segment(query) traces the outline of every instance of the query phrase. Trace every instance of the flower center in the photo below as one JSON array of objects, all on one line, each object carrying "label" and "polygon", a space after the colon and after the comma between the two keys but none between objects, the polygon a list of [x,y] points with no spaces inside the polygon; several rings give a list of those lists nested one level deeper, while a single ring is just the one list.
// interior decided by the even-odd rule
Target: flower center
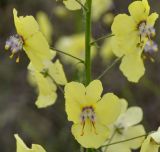
[{"label": "flower center", "polygon": [[10,50],[11,52],[10,58],[13,58],[14,54],[18,54],[18,56],[16,58],[16,62],[19,62],[19,52],[23,49],[23,45],[24,43],[23,39],[20,35],[16,34],[14,35],[9,37],[6,42],[5,47],[6,50]]},{"label": "flower center", "polygon": [[91,130],[93,127],[95,134],[97,134],[96,131],[95,125],[95,121],[96,117],[94,109],[92,106],[88,106],[83,108],[82,107],[82,111],[80,117],[81,118],[82,130],[81,136],[85,135],[84,134],[84,128],[87,120],[88,121],[89,121],[91,126]]},{"label": "flower center", "polygon": [[146,21],[142,21],[138,26],[139,33],[141,37],[141,38],[145,38],[146,37],[150,39],[151,37],[155,36],[155,28],[154,27],[147,24]]}]

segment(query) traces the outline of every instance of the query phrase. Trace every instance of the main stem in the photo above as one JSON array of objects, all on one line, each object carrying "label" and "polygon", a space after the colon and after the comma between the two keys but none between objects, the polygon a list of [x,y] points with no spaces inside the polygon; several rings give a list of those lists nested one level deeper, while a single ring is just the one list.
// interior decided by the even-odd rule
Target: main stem
[{"label": "main stem", "polygon": [[86,85],[88,85],[90,83],[91,79],[91,44],[90,46],[91,38],[91,12],[92,0],[87,0],[86,3],[87,11],[85,11],[85,65],[86,81]]}]

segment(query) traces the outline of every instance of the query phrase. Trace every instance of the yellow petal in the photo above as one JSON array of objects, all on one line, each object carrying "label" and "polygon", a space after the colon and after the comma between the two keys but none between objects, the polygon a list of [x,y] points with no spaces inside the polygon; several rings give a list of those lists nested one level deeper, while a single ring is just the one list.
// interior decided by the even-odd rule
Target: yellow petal
[{"label": "yellow petal", "polygon": [[121,119],[125,125],[127,127],[135,125],[142,121],[143,116],[143,112],[141,108],[139,107],[130,107],[132,108],[128,108],[128,109],[124,114],[123,113],[119,119]]},{"label": "yellow petal", "polygon": [[41,146],[36,144],[32,144],[32,148],[34,151],[35,152],[46,152],[44,148]]},{"label": "yellow petal", "polygon": [[96,102],[101,99],[101,95],[103,90],[103,87],[101,81],[97,80],[95,80],[91,82],[86,88],[86,92],[87,100],[89,100],[93,102]]},{"label": "yellow petal", "polygon": [[13,135],[15,136],[16,141],[17,145],[17,149],[16,152],[34,152],[34,151],[28,148],[23,141],[18,135],[18,134]]},{"label": "yellow petal", "polygon": [[66,99],[65,105],[66,111],[68,118],[69,121],[73,121],[74,123],[78,123],[80,122],[80,118],[81,110],[83,102],[86,102],[85,95],[85,88],[83,84],[76,82],[71,82],[67,84],[66,83],[65,90],[65,101]]},{"label": "yellow petal", "polygon": [[117,36],[118,34],[118,36],[121,35],[126,35],[130,33],[136,29],[136,24],[132,18],[132,17],[129,16],[125,14],[121,14],[117,15],[114,19],[111,29],[112,29],[112,33]]},{"label": "yellow petal", "polygon": [[47,95],[39,94],[38,99],[37,97],[36,103],[35,103],[38,108],[45,108],[54,104],[57,98],[57,96],[56,92],[52,92],[52,94]]},{"label": "yellow petal", "polygon": [[158,19],[159,15],[156,13],[152,13],[147,19],[147,24],[151,25],[149,26],[154,26],[157,19]]},{"label": "yellow petal", "polygon": [[50,78],[45,77],[40,73],[36,71],[31,71],[31,73],[34,80],[35,78],[36,85],[37,83],[39,95],[36,101],[36,104],[38,108],[44,108],[50,106],[54,104],[57,98],[56,90],[57,88],[53,81],[49,79]]},{"label": "yellow petal", "polygon": [[82,136],[82,125],[80,124],[74,124],[72,127],[72,133],[76,139],[83,147],[88,148],[99,148],[105,141],[108,137],[109,133],[108,128],[105,127],[105,126],[98,123],[95,123],[95,130],[93,127],[90,123],[91,122],[86,122],[84,129],[84,133]]},{"label": "yellow petal", "polygon": [[102,98],[97,104],[95,111],[96,111],[97,119],[99,119],[99,120],[102,124],[107,125],[113,123],[118,117],[121,111],[121,105],[120,100],[117,96],[112,93],[109,93],[105,94]]},{"label": "yellow petal", "polygon": [[124,99],[120,99],[121,105],[121,114],[126,112],[128,106],[128,102]]},{"label": "yellow petal", "polygon": [[120,67],[120,69],[127,78],[129,81],[134,82],[138,82],[140,78],[144,75],[145,70],[144,66],[143,61],[141,58],[141,54],[138,51],[140,50],[135,50],[135,52],[131,54],[129,54],[123,57]]},{"label": "yellow petal", "polygon": [[48,17],[44,12],[41,11],[37,13],[37,20],[39,24],[41,32],[44,34],[49,43],[51,43],[53,30],[53,27]]},{"label": "yellow petal", "polygon": [[44,68],[44,62],[47,60],[51,60],[53,56],[53,54],[52,54],[48,44],[46,40],[42,34],[43,33],[38,32],[36,33],[31,37],[25,41],[25,43],[24,48],[27,55],[31,61],[34,67],[40,71]]},{"label": "yellow petal", "polygon": [[157,145],[152,142],[151,143],[151,138],[149,135],[144,141],[141,147],[141,148],[140,152],[158,152],[159,146],[160,145]]},{"label": "yellow petal", "polygon": [[141,1],[136,1],[130,4],[129,7],[129,11],[134,20],[138,23],[147,19],[148,16],[150,11],[150,7],[148,3],[148,0],[143,0]]},{"label": "yellow petal", "polygon": [[66,100],[68,97],[69,99],[72,98],[75,102],[79,102],[80,104],[88,101],[85,101],[86,98],[85,97],[85,92],[86,90],[84,85],[80,83],[76,82],[69,82],[71,83],[67,83],[65,87],[65,96]]},{"label": "yellow petal", "polygon": [[[139,42],[139,36],[137,31],[135,31],[131,32],[131,33],[124,36],[114,36],[113,35],[111,44],[112,46],[112,50],[114,54],[118,57],[120,57],[124,55],[130,54],[135,51],[136,48],[137,50],[137,47],[136,47]],[[128,41],[129,40],[131,41]]]},{"label": "yellow petal", "polygon": [[59,60],[54,61],[56,62],[50,64],[48,68],[49,72],[48,70],[49,73],[55,81],[57,84],[64,85],[68,82],[67,81],[63,68],[63,67]]},{"label": "yellow petal", "polygon": [[18,135],[19,134],[16,134],[14,135],[17,143],[17,148],[16,152],[46,152],[44,148],[41,146],[36,144],[32,144],[32,148],[31,149],[27,147],[23,141]]},{"label": "yellow petal", "polygon": [[[138,126],[133,126],[128,128],[124,136],[125,136],[125,139],[128,139],[136,137],[143,135],[145,135],[145,130],[143,126],[141,125],[136,125]],[[143,137],[139,138],[129,141],[123,144],[127,144],[131,149],[135,149],[139,148],[142,144],[145,138],[146,137]]]},{"label": "yellow petal", "polygon": [[122,143],[123,144],[120,143],[118,144],[112,145],[108,147],[106,151],[103,152],[131,152],[130,148],[124,144]]},{"label": "yellow petal", "polygon": [[24,40],[28,39],[30,37],[37,32],[38,32],[39,28],[39,27],[36,21],[33,16],[27,16],[23,17],[23,16],[18,17],[17,14],[17,10],[15,9],[13,9],[14,21],[16,28],[18,34],[22,36]]},{"label": "yellow petal", "polygon": [[150,135],[154,141],[158,144],[160,144],[160,127],[157,129],[159,130],[151,134]]}]

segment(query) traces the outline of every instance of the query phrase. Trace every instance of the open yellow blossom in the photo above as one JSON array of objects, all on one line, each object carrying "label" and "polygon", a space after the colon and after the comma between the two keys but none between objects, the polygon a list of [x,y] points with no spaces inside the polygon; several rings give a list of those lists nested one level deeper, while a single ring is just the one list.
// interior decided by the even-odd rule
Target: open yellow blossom
[{"label": "open yellow blossom", "polygon": [[157,131],[152,133],[148,135],[146,139],[144,141],[141,148],[140,152],[158,152],[160,147],[160,126]]},{"label": "open yellow blossom", "polygon": [[[140,107],[131,107],[127,109],[127,104],[126,100],[122,99],[121,98],[121,102],[122,108],[121,113],[119,117],[112,127],[112,131],[113,130],[111,134],[112,139],[110,143],[118,142],[139,136],[143,135],[145,134],[145,130],[143,126],[139,124],[143,117],[143,113]],[[112,152],[131,152],[132,149],[135,149],[134,150],[140,147],[144,139],[144,137],[142,137],[136,139],[109,146],[107,149],[107,151]]]},{"label": "open yellow blossom", "polygon": [[[75,35],[61,37],[57,42],[56,44],[56,48],[57,48],[62,51],[72,55],[78,58],[83,59],[84,59],[85,55],[85,35],[84,33],[81,33],[77,34],[73,34]],[[63,54],[61,54],[61,56],[65,62],[70,63],[75,65],[77,62],[78,61],[74,59]],[[96,53],[96,48],[93,46],[92,48],[91,55],[92,59],[95,55]]]},{"label": "open yellow blossom", "polygon": [[16,140],[16,146],[17,144],[16,148],[17,146],[16,152],[46,152],[44,148],[41,146],[36,144],[32,144],[32,148],[28,148],[21,138],[17,135],[19,134],[16,134],[14,135]]},{"label": "open yellow blossom", "polygon": [[63,0],[63,2],[68,9],[70,10],[74,10],[81,9],[81,5],[76,1],[79,1],[80,3],[84,5],[86,1],[87,0],[79,0],[75,1],[77,0]]},{"label": "open yellow blossom", "polygon": [[52,39],[53,27],[48,17],[44,12],[41,11],[37,13],[37,21],[39,24],[40,30],[44,35],[49,43],[51,43]]},{"label": "open yellow blossom", "polygon": [[113,0],[93,0],[92,3],[92,11],[93,9],[92,14],[92,19],[93,21],[97,21],[103,14],[104,13],[110,9],[112,8],[113,4]]},{"label": "open yellow blossom", "polygon": [[44,74],[43,72],[41,73],[33,68],[34,67],[30,64],[28,68],[29,70],[29,78],[31,78],[31,84],[38,87],[38,91],[39,95],[35,103],[38,108],[44,108],[50,106],[54,104],[57,98],[57,92],[56,94],[57,86],[55,85],[64,85],[68,82],[67,81],[61,64],[58,59],[55,63],[53,63],[49,62],[45,68],[44,70]]},{"label": "open yellow blossom", "polygon": [[17,34],[10,37],[6,42],[5,48],[8,50],[9,49],[10,49],[12,54],[10,57],[12,58],[15,54],[17,58],[16,61],[19,62],[20,50],[21,52],[23,48],[25,51],[25,52],[29,58],[32,63],[34,67],[40,71],[43,67],[45,62],[52,59],[52,54],[50,49],[48,43],[42,33],[40,32],[38,23],[36,21],[33,16],[27,16],[23,17],[23,16],[18,17],[16,9],[14,9],[13,12],[14,17],[14,21],[17,32]]},{"label": "open yellow blossom", "polygon": [[109,136],[109,130],[107,126],[115,121],[119,115],[120,114],[121,106],[120,102],[118,97],[112,93],[109,93],[105,94],[101,99],[101,96],[103,89],[101,82],[98,80],[93,80],[86,88],[83,84],[76,82],[71,82],[66,85],[65,88],[66,111],[68,116],[68,120],[73,122],[74,123],[72,127],[72,132],[75,138],[83,147],[90,148],[97,148],[101,146]]},{"label": "open yellow blossom", "polygon": [[112,39],[112,43],[113,51],[116,56],[121,57],[123,56],[121,66],[120,64],[120,69],[127,78],[129,81],[136,82],[142,77],[145,71],[142,56],[149,56],[153,53],[157,51],[157,46],[154,42],[150,43],[152,37],[155,36],[155,32],[154,25],[158,17],[158,13],[154,13],[150,14],[150,7],[147,0],[138,0],[140,1],[135,1],[129,5],[129,9],[130,15],[124,14],[120,14],[116,16],[112,25],[112,31],[113,35],[115,35]]}]

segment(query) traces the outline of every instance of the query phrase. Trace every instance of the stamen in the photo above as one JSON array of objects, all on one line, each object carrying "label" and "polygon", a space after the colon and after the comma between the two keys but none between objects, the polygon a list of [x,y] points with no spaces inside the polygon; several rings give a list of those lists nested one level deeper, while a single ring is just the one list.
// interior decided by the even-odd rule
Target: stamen
[{"label": "stamen", "polygon": [[92,123],[94,130],[95,134],[98,135],[98,133],[96,131],[95,122],[92,121]]},{"label": "stamen", "polygon": [[92,131],[92,127],[94,129],[94,133],[97,134],[95,124],[95,114],[94,110],[92,106],[88,106],[86,107],[85,107],[82,109],[81,118],[82,129],[81,136],[85,135],[84,134],[84,128],[87,120],[90,124],[91,128],[91,133]]},{"label": "stamen", "polygon": [[138,26],[139,33],[142,38],[148,37],[146,38],[150,39],[152,39],[150,38],[155,36],[155,28],[152,26],[148,25],[146,21],[142,21],[144,22],[141,22]]},{"label": "stamen", "polygon": [[152,54],[153,53],[158,51],[158,46],[154,41],[150,40],[148,42],[147,40],[145,47],[144,48],[144,52]]},{"label": "stamen", "polygon": [[81,136],[85,135],[84,134],[85,121],[83,122],[82,123],[82,129]]},{"label": "stamen", "polygon": [[[17,35],[10,36],[8,40],[6,42],[5,46],[5,50],[10,50],[11,52],[10,58],[13,58],[14,54],[15,54],[22,50],[23,49],[23,45],[24,43],[22,37],[20,35],[16,34]],[[19,55],[16,59],[16,62],[19,62]]]},{"label": "stamen", "polygon": [[9,55],[10,59],[12,59],[14,55],[14,53],[11,53],[10,57]]}]

